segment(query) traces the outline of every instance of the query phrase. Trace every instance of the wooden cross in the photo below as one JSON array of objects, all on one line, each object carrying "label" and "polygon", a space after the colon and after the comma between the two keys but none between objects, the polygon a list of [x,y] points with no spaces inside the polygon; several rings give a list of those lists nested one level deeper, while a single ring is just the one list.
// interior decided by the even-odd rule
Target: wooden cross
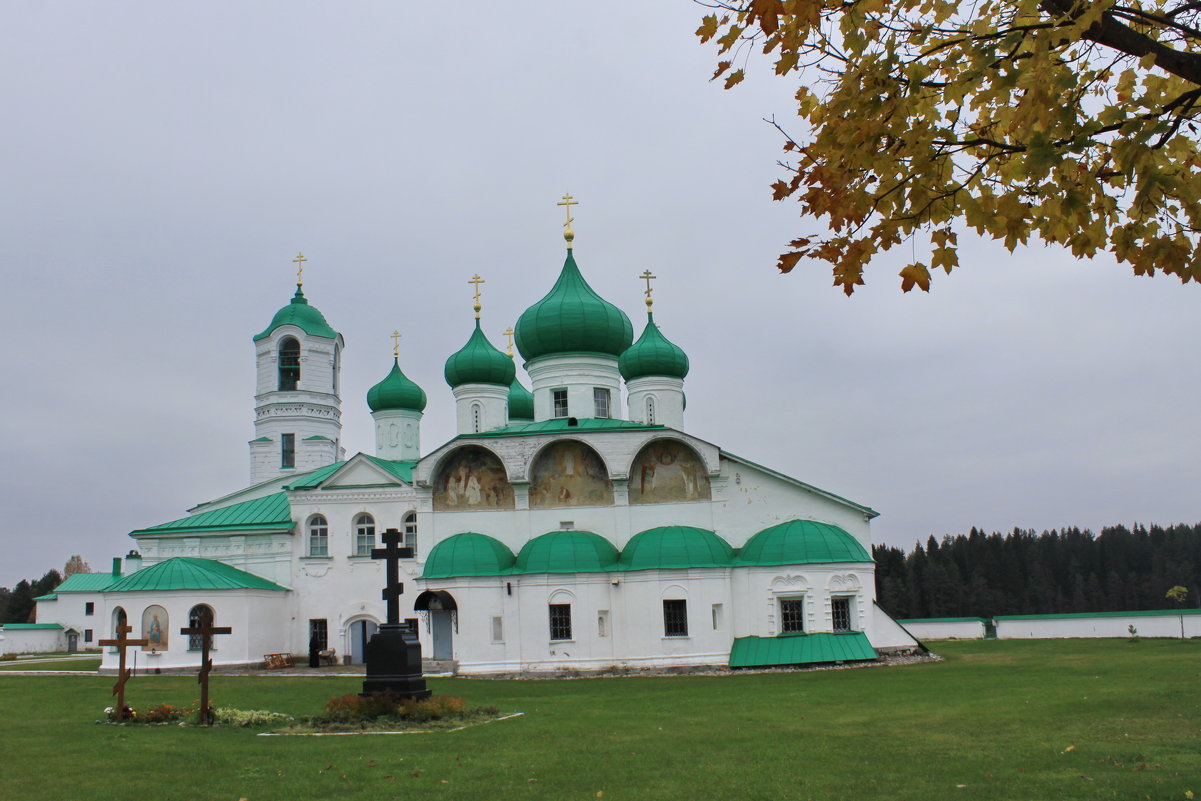
[{"label": "wooden cross", "polygon": [[381,597],[387,602],[387,624],[396,625],[400,623],[399,606],[399,599],[405,587],[399,579],[399,559],[413,558],[414,554],[413,548],[399,546],[404,537],[398,529],[391,528],[382,533],[382,540],[387,547],[372,549],[371,558],[386,560],[386,585]]},{"label": "wooden cross", "polygon": [[298,270],[297,285],[302,287],[303,263],[309,260],[299,251],[298,255],[295,259],[291,260],[298,265]]},{"label": "wooden cross", "polygon": [[212,661],[210,657],[211,639],[213,635],[232,633],[231,627],[219,627],[213,626],[212,611],[204,607],[200,614],[199,625],[183,628],[179,631],[183,635],[200,636],[202,650],[200,671],[198,677],[198,682],[201,686],[201,693],[199,715],[201,725],[213,725],[213,715],[209,704],[208,689],[209,685],[208,678],[212,668]]},{"label": "wooden cross", "polygon": [[118,678],[112,692],[117,696],[116,719],[121,720],[125,719],[124,686],[133,673],[126,668],[126,648],[133,646],[139,646],[143,647],[149,644],[148,639],[131,639],[126,636],[132,629],[131,625],[121,624],[116,627],[117,638],[113,639],[100,639],[97,644],[103,647],[112,646],[119,648],[119,665]]},{"label": "wooden cross", "polygon": [[507,352],[510,357],[514,357],[514,341],[513,343],[514,330],[511,326],[501,333],[507,337]]},{"label": "wooden cross", "polygon": [[399,352],[399,340],[402,336],[398,330],[394,330],[391,336],[394,341],[394,357],[398,358]]}]

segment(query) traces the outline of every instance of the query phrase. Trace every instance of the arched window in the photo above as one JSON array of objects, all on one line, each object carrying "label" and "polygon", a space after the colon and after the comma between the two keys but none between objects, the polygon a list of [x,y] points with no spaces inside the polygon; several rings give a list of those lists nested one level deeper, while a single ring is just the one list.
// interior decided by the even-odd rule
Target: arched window
[{"label": "arched window", "polygon": [[413,549],[414,558],[416,558],[417,552],[417,517],[416,512],[410,511],[403,517],[404,547]]},{"label": "arched window", "polygon": [[120,639],[120,635],[119,628],[128,624],[128,619],[126,611],[121,606],[117,606],[113,612],[113,616],[112,637]]},{"label": "arched window", "polygon": [[648,396],[646,399],[646,424],[656,424],[656,417],[655,400],[653,396]]},{"label": "arched window", "polygon": [[480,433],[482,429],[481,408],[479,404],[473,404],[471,408],[472,422],[472,433]]},{"label": "arched window", "polygon": [[328,524],[326,518],[321,515],[315,515],[309,520],[308,531],[308,537],[309,543],[308,556],[323,557],[328,556]]},{"label": "arched window", "polygon": [[300,377],[300,344],[294,337],[286,337],[280,342],[278,354],[279,376],[278,389],[282,391],[292,391],[298,388]]},{"label": "arched window", "polygon": [[[211,607],[200,603],[190,609],[188,619],[189,627],[194,629],[206,625],[213,625],[215,621],[215,615]],[[189,635],[188,647],[189,651],[200,651],[203,647],[203,636],[196,634]]]},{"label": "arched window", "polygon": [[376,545],[375,534],[375,522],[370,514],[359,514],[355,520],[355,556],[370,556],[372,548]]}]

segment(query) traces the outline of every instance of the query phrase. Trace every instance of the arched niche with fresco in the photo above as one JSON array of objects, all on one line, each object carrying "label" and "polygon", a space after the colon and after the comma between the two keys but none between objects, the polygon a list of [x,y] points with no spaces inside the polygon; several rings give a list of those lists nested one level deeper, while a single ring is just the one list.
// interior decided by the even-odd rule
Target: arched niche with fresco
[{"label": "arched niche with fresco", "polygon": [[508,482],[506,471],[497,456],[487,449],[476,446],[467,446],[455,450],[443,459],[435,475],[433,500],[435,511],[459,511],[502,510],[515,508],[513,487]]},{"label": "arched niche with fresco", "polygon": [[530,508],[547,508],[612,505],[614,501],[613,488],[606,466],[597,452],[584,443],[574,440],[560,440],[550,444],[539,453],[530,469]]},{"label": "arched niche with fresco", "polygon": [[639,452],[633,461],[629,476],[629,504],[671,503],[712,500],[711,489],[706,467],[697,452],[681,441],[669,439],[658,439],[647,444]]}]

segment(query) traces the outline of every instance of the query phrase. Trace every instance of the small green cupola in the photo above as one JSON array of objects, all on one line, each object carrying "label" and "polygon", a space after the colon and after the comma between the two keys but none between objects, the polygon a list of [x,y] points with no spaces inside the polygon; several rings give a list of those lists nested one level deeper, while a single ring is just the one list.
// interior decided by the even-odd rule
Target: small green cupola
[{"label": "small green cupola", "polygon": [[477,317],[475,327],[466,344],[458,351],[450,356],[445,364],[444,375],[448,384],[453,388],[466,384],[494,384],[508,388],[515,379],[516,370],[512,359],[492,345],[482,331]]},{"label": "small green cupola", "polygon": [[631,345],[633,332],[631,322],[625,313],[599,296],[585,281],[574,259],[573,251],[569,249],[560,275],[548,294],[523,312],[516,326],[516,344],[522,356],[528,361],[554,354],[591,353],[619,356]]},{"label": "small green cupola", "polygon": [[689,369],[689,359],[682,349],[667,339],[660,331],[653,318],[653,313],[648,311],[646,328],[638,340],[619,357],[619,368],[622,376],[627,382],[645,376],[662,376],[683,379],[687,376]]},{"label": "small green cupola", "polygon": [[336,339],[341,335],[331,327],[318,309],[310,304],[303,294],[302,287],[298,282],[296,291],[289,304],[277,311],[268,327],[252,338],[255,342],[269,337],[278,327],[292,324],[311,336]]},{"label": "small green cupola", "polygon": [[514,378],[508,393],[508,418],[510,422],[534,422],[534,398],[532,393],[522,385],[519,379]]},{"label": "small green cupola", "polygon": [[401,371],[397,356],[388,375],[368,391],[366,399],[371,412],[402,409],[423,412],[427,402],[426,393]]}]

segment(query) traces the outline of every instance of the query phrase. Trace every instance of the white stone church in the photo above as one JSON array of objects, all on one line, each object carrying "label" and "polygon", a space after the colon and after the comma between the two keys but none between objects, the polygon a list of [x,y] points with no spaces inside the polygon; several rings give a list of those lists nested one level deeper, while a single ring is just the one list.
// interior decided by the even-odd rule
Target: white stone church
[{"label": "white stone church", "polygon": [[[148,643],[136,650],[137,667],[169,669],[196,666],[198,642],[179,633],[206,605],[231,634],[215,638],[215,665],[262,663],[267,654],[294,654],[299,662],[318,650],[340,662],[362,662],[365,642],[385,619],[383,563],[369,557],[385,529],[398,528],[415,556],[402,561],[402,616],[415,621],[426,658],[460,674],[716,666],[745,667],[875,659],[881,653],[918,646],[875,602],[870,526],[873,510],[728,452],[686,432],[684,384],[690,360],[654,323],[648,287],[646,325],[636,341],[628,315],[593,292],[575,263],[569,227],[567,259],[553,288],[521,315],[514,334],[531,390],[518,377],[514,357],[494,347],[480,329],[478,291],[474,329],[444,366],[457,408],[457,436],[422,453],[420,427],[428,396],[395,364],[365,396],[376,430],[375,453],[345,456],[341,441],[341,366],[344,340],[297,286],[294,296],[253,339],[257,378],[249,487],[192,507],[187,517],[133,531],[134,549],[111,573],[76,574],[38,602],[38,623],[60,624],[73,647],[91,647],[125,621]],[[116,649],[105,649],[103,669],[116,667]]]}]

